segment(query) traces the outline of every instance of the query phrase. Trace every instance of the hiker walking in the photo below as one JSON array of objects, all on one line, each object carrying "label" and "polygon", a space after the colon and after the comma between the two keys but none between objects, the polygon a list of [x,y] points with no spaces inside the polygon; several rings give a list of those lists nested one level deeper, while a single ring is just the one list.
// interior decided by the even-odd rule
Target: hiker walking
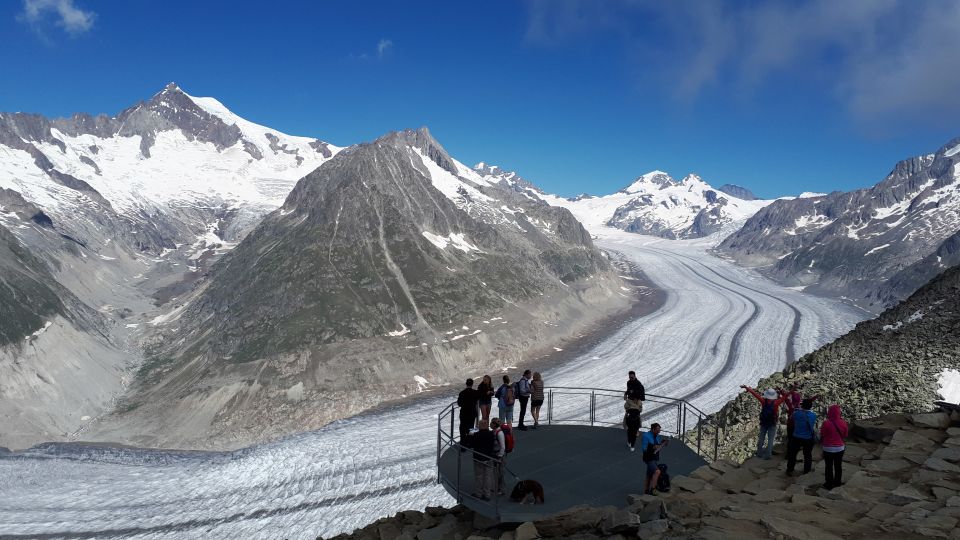
[{"label": "hiker walking", "polygon": [[640,401],[645,401],[645,391],[643,385],[636,376],[635,372],[631,370],[628,374],[627,388],[624,394],[624,400],[628,400],[631,395],[638,395]]},{"label": "hiker walking", "polygon": [[659,423],[653,423],[651,427],[650,431],[644,433],[641,441],[641,448],[643,460],[646,466],[645,470],[644,493],[652,495],[661,474],[659,466],[660,450],[669,443],[669,440],[660,436],[661,427]]},{"label": "hiker walking", "polygon": [[495,396],[498,400],[498,406],[499,418],[502,423],[513,424],[513,411],[516,399],[514,386],[510,384],[510,378],[507,374],[502,377],[503,384],[495,391]]},{"label": "hiker walking", "polygon": [[533,372],[531,384],[531,415],[534,421],[533,429],[537,429],[539,423],[539,419],[541,408],[544,402],[544,383],[540,372]]},{"label": "hiker walking", "polygon": [[842,463],[845,446],[844,441],[847,437],[849,432],[848,424],[842,419],[840,406],[836,404],[831,404],[828,409],[826,419],[821,426],[820,437],[825,467],[825,481],[824,488],[830,490],[842,484]]},{"label": "hiker walking", "polygon": [[627,445],[630,452],[634,452],[638,433],[641,426],[641,422],[642,402],[638,393],[634,393],[629,395],[627,400],[624,403],[625,414],[624,417],[624,426],[627,431]]},{"label": "hiker walking", "polygon": [[816,415],[812,410],[812,399],[806,398],[801,402],[801,408],[795,411],[793,415],[795,424],[793,434],[788,441],[787,456],[787,474],[792,475],[795,469],[797,452],[802,449],[804,460],[804,474],[809,473],[812,469],[813,464],[812,451],[815,444],[815,435]]},{"label": "hiker walking", "polygon": [[474,460],[474,490],[472,495],[482,500],[489,500],[496,490],[495,467],[494,461],[496,441],[494,434],[490,431],[488,422],[481,421],[477,432],[469,436]]},{"label": "hiker walking", "polygon": [[484,375],[481,382],[478,386],[477,390],[479,398],[480,419],[485,421],[489,421],[490,412],[492,404],[492,398],[494,391],[491,377],[488,375]]},{"label": "hiker walking", "polygon": [[465,383],[466,388],[458,394],[457,404],[460,409],[459,415],[460,421],[459,429],[461,441],[467,441],[470,430],[474,428],[477,420],[477,410],[479,394],[473,387],[474,382],[472,378],[468,378]]},{"label": "hiker walking", "polygon": [[755,389],[744,385],[740,386],[761,402],[761,408],[759,420],[760,427],[756,452],[756,456],[763,459],[771,459],[778,428],[779,416],[779,407],[786,399],[773,388],[766,389],[762,395]]},{"label": "hiker walking", "polygon": [[516,384],[515,389],[517,396],[520,402],[520,408],[518,425],[518,429],[524,431],[528,429],[524,424],[527,407],[532,391],[530,383],[531,375],[531,370],[528,369],[524,371],[522,376]]}]

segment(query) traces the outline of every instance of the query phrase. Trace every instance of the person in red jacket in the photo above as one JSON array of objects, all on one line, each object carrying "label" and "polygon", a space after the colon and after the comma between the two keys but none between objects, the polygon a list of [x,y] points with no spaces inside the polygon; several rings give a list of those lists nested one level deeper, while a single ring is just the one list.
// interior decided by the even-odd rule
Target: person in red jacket
[{"label": "person in red jacket", "polygon": [[759,421],[760,425],[756,456],[765,459],[771,459],[773,447],[777,434],[779,419],[779,407],[785,400],[784,396],[779,395],[777,391],[771,388],[764,391],[762,395],[756,390],[745,385],[740,386],[761,402],[761,409]]},{"label": "person in red jacket", "polygon": [[821,426],[820,433],[821,443],[825,465],[825,481],[824,488],[829,490],[842,484],[842,460],[845,449],[844,441],[847,437],[849,432],[848,424],[841,417],[841,410],[839,405],[833,404],[828,407],[826,418]]}]

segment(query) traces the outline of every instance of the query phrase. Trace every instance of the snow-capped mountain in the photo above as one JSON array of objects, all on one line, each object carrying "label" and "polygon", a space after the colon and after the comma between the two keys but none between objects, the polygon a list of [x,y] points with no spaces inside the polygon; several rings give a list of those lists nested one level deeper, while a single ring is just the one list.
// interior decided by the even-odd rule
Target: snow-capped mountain
[{"label": "snow-capped mountain", "polygon": [[220,447],[275,437],[315,427],[431,385],[447,384],[479,371],[497,371],[629,305],[629,290],[571,213],[482,176],[450,157],[425,128],[389,134],[377,140],[345,149],[299,182],[284,203],[216,264],[194,290],[171,302],[166,313],[150,322],[158,333],[145,370],[118,414],[97,431],[103,438],[132,440],[137,444]]},{"label": "snow-capped mountain", "polygon": [[725,185],[726,191],[712,187],[695,174],[690,174],[678,182],[663,171],[653,171],[641,176],[628,186],[616,193],[604,196],[583,195],[570,199],[544,193],[514,173],[505,171],[498,167],[480,163],[474,169],[490,181],[500,182],[532,198],[538,198],[552,205],[567,208],[590,230],[606,227],[614,227],[628,231],[673,239],[696,238],[710,235],[729,225],[741,222],[772,201],[757,200],[750,191],[738,186]]},{"label": "snow-capped mountain", "polygon": [[0,113],[0,248],[15,258],[0,266],[0,280],[8,285],[0,311],[0,415],[5,426],[2,443],[20,445],[73,433],[110,407],[130,381],[141,360],[135,336],[167,301],[190,290],[210,265],[282,202],[298,180],[341,150],[317,139],[290,136],[239,118],[213,98],[195,98],[171,84],[156,95],[113,116],[81,114],[52,120],[36,114]]},{"label": "snow-capped mountain", "polygon": [[943,270],[960,262],[960,139],[954,139],[935,152],[900,162],[885,179],[871,188],[825,195],[812,194],[793,200],[778,200],[749,219],[740,231],[730,236],[718,246],[720,252],[742,264],[761,267],[771,276],[788,285],[805,287],[807,291],[834,296],[846,296],[868,309],[879,311],[904,298]]},{"label": "snow-capped mountain", "polygon": [[[125,223],[117,240],[127,239],[139,250],[157,253],[192,240],[208,228],[199,214],[208,214],[207,218],[239,218],[238,213],[265,214],[280,205],[297,180],[329,158],[340,149],[316,139],[289,136],[239,118],[213,98],[193,98],[172,83],[155,96],[112,117],[77,114],[68,119],[48,119],[36,114],[0,113],[0,187],[17,191],[21,196],[44,210],[58,225],[58,217],[91,211],[91,206]],[[249,224],[238,223],[236,228],[218,227],[230,240],[237,240]],[[89,231],[77,232],[76,238],[94,247],[104,240]]]}]

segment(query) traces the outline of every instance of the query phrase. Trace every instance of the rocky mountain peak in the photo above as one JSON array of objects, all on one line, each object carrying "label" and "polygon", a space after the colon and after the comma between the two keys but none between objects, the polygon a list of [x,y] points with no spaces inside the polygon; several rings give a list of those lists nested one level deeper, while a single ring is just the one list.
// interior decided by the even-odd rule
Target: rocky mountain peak
[{"label": "rocky mountain peak", "polygon": [[391,132],[377,139],[373,144],[388,144],[396,146],[416,148],[442,168],[455,175],[459,174],[458,168],[448,153],[432,135],[427,127],[423,126],[417,129],[407,129],[400,131]]},{"label": "rocky mountain peak", "polygon": [[725,184],[716,189],[719,191],[742,200],[750,201],[759,199],[749,189],[735,184]]},{"label": "rocky mountain peak", "polygon": [[636,193],[650,190],[652,186],[665,187],[679,183],[665,172],[659,170],[655,170],[639,176],[632,184],[619,191],[622,193]]}]

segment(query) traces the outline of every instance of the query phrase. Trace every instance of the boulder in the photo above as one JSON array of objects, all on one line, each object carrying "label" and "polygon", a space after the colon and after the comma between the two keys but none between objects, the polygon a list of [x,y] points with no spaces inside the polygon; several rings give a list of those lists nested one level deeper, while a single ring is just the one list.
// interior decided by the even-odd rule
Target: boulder
[{"label": "boulder", "polygon": [[439,524],[433,527],[419,531],[416,536],[416,540],[441,540],[453,538],[457,523],[456,518],[452,515],[444,515],[441,519]]},{"label": "boulder", "polygon": [[640,519],[637,515],[626,510],[618,510],[609,514],[602,520],[600,528],[604,535],[623,534],[635,534],[641,525]]},{"label": "boulder", "polygon": [[646,522],[641,525],[638,531],[638,536],[641,538],[647,538],[666,533],[669,529],[669,521],[665,519],[658,519],[656,520]]},{"label": "boulder", "polygon": [[941,412],[932,413],[914,414],[910,416],[910,421],[916,426],[926,428],[945,429],[949,427],[951,422],[948,414]]},{"label": "boulder", "polygon": [[532,522],[540,534],[546,537],[554,537],[572,534],[571,533],[592,531],[597,528],[606,515],[617,510],[612,507],[604,507],[600,508],[585,506],[578,506],[537,521]]},{"label": "boulder", "polygon": [[903,459],[876,459],[878,460],[865,461],[861,463],[864,470],[881,474],[890,474],[899,472],[911,468],[911,463]]},{"label": "boulder", "polygon": [[945,447],[935,450],[931,455],[931,457],[938,458],[951,463],[960,463],[960,447],[954,446],[949,447]]},{"label": "boulder", "polygon": [[931,470],[941,472],[956,473],[960,473],[960,466],[955,465],[936,457],[929,457],[923,464],[924,467]]},{"label": "boulder", "polygon": [[518,527],[514,532],[514,540],[535,540],[541,537],[535,525],[530,522],[525,522]]},{"label": "boulder", "polygon": [[657,520],[666,517],[666,510],[664,504],[661,502],[657,504],[647,504],[637,515],[641,523]]},{"label": "boulder", "polygon": [[781,489],[765,489],[755,493],[753,499],[755,502],[766,503],[777,502],[787,500],[791,496]]},{"label": "boulder", "polygon": [[837,536],[829,533],[819,528],[812,523],[793,521],[771,516],[766,516],[761,519],[761,524],[766,527],[772,536],[792,540],[842,540]]},{"label": "boulder", "polygon": [[402,533],[400,528],[396,524],[391,522],[380,524],[377,529],[380,540],[395,539],[399,537]]},{"label": "boulder", "polygon": [[869,420],[856,420],[850,426],[850,432],[852,436],[871,442],[881,442],[889,441],[895,432],[896,428],[873,421]]},{"label": "boulder", "polygon": [[690,492],[698,492],[704,489],[707,484],[704,480],[683,476],[678,476],[671,479],[671,487]]},{"label": "boulder", "polygon": [[733,493],[741,491],[744,487],[755,479],[754,475],[749,471],[745,469],[734,469],[725,473],[712,484],[717,488]]},{"label": "boulder", "polygon": [[885,502],[895,505],[901,506],[916,502],[929,500],[929,497],[920,492],[917,488],[909,484],[900,484],[897,488],[892,491],[886,498]]},{"label": "boulder", "polygon": [[788,477],[783,476],[782,474],[775,473],[763,476],[749,483],[742,488],[743,492],[754,495],[767,490],[777,490],[782,492],[790,482]]},{"label": "boulder", "polygon": [[946,504],[947,507],[956,507],[960,508],[960,496],[954,496],[947,499]]},{"label": "boulder", "polygon": [[937,501],[947,501],[952,497],[957,495],[957,491],[939,486],[935,486],[930,489]]},{"label": "boulder", "polygon": [[703,465],[692,472],[687,476],[707,482],[711,482],[717,479],[721,474],[713,469],[708,465]]}]

